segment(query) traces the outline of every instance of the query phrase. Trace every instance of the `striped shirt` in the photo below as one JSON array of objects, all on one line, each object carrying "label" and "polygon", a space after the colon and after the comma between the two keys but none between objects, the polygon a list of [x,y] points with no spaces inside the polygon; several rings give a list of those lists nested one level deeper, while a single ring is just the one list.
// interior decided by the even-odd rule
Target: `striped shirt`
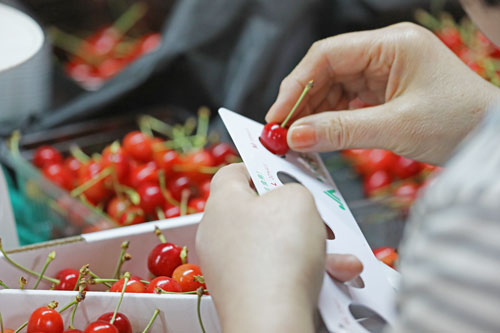
[{"label": "striped shirt", "polygon": [[425,194],[413,208],[411,217],[401,247],[401,266],[402,280],[398,305],[399,319],[392,331],[399,332],[500,332],[500,107],[489,114],[484,121],[461,146],[442,172],[429,187]]}]

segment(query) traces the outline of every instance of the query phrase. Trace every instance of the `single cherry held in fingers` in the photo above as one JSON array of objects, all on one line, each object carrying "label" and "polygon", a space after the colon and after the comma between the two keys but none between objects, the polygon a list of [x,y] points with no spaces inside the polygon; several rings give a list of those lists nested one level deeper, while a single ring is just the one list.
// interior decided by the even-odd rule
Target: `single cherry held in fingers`
[{"label": "single cherry held in fingers", "polygon": [[[128,318],[125,314],[118,312],[113,323],[114,326],[118,329],[119,333],[132,333],[132,328],[130,322]],[[98,322],[99,321],[111,322],[114,312],[107,312],[109,313],[105,313],[98,318]]]},{"label": "single cherry held in fingers", "polygon": [[40,307],[33,312],[30,317],[28,322],[27,333],[34,333],[38,332],[45,333],[62,333],[64,330],[64,326],[62,318],[60,314],[55,310],[49,307]]},{"label": "single cherry held in fingers", "polygon": [[302,93],[294,106],[286,118],[281,124],[275,123],[269,123],[265,125],[263,130],[259,139],[263,146],[267,148],[271,153],[278,155],[283,155],[288,152],[289,148],[287,141],[287,135],[288,129],[285,127],[301,103],[308,91],[313,87],[314,83],[311,79],[306,85]]}]

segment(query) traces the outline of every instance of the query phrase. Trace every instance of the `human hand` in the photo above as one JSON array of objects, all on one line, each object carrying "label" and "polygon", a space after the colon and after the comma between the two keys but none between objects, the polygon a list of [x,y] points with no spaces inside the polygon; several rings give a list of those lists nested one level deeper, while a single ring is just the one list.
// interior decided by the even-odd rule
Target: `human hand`
[{"label": "human hand", "polygon": [[[315,86],[306,97],[294,116],[295,120],[288,131],[288,143],[291,148],[298,151],[328,151],[351,148],[377,148],[388,149],[406,157],[434,164],[443,164],[456,146],[480,120],[484,111],[500,94],[500,90],[484,80],[467,67],[430,32],[423,28],[409,23],[402,23],[378,30],[350,33],[329,38],[315,43],[303,59],[287,78],[283,79],[278,97],[266,116],[267,122],[280,122],[284,120],[309,80],[315,80]],[[349,102],[356,98],[375,106],[348,112]]]},{"label": "human hand", "polygon": [[250,179],[243,164],[234,164],[223,168],[216,174],[211,184],[211,194],[206,206],[205,212],[197,233],[196,244],[197,252],[208,288],[214,300],[223,330],[229,332],[314,332],[313,317],[323,276],[325,260],[325,228],[309,191],[299,184],[288,184],[258,197],[250,184]]}]

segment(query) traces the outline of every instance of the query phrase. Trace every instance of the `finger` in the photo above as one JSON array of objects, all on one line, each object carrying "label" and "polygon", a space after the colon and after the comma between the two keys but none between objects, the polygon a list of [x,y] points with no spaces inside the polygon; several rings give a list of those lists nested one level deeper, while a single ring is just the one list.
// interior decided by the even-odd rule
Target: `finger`
[{"label": "finger", "polygon": [[[395,55],[390,46],[382,45],[383,41],[383,33],[377,29],[372,31],[360,32],[345,34],[333,37],[314,43],[306,55],[293,71],[283,81],[276,101],[270,109],[266,117],[266,122],[280,122],[284,120],[299,97],[306,83],[310,80],[315,80],[315,86],[304,99],[302,105],[298,111],[307,103],[311,109],[315,107],[309,101],[320,99],[324,93],[323,87],[332,83],[347,84],[351,93],[356,93],[356,89],[368,87],[364,83],[366,77],[374,78],[378,81],[386,82]],[[385,89],[378,89],[383,95]],[[334,105],[336,101],[331,101]]]},{"label": "finger", "polygon": [[397,118],[393,111],[399,104],[395,100],[388,103],[378,106],[356,110],[346,111],[329,111],[311,115],[301,118],[294,122],[289,129],[287,138],[290,148],[297,151],[309,152],[310,151],[321,152],[332,151],[351,148],[382,148],[391,149],[393,137],[388,134],[395,125]]},{"label": "finger", "polygon": [[222,198],[235,197],[242,198],[242,199],[256,196],[255,192],[252,188],[250,177],[243,163],[234,163],[220,169],[214,176],[211,182],[210,189],[210,199],[215,201],[220,200],[226,200]]},{"label": "finger", "polygon": [[329,274],[334,278],[340,281],[344,282],[352,280],[359,276],[363,270],[363,265],[359,259],[355,256],[350,254],[328,254],[326,258],[326,269]]}]

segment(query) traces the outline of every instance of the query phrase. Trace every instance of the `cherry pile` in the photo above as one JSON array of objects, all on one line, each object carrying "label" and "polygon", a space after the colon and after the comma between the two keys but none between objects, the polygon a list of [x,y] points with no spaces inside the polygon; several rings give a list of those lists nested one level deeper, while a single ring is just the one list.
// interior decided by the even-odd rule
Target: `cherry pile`
[{"label": "cherry pile", "polygon": [[[109,292],[117,292],[122,294],[119,302],[114,312],[105,313],[88,325],[84,332],[132,333],[130,322],[125,314],[117,312],[125,293],[141,293],[164,294],[178,293],[195,295],[199,298],[208,293],[201,270],[198,265],[188,263],[187,248],[166,241],[160,230],[155,227],[155,233],[161,242],[153,247],[148,256],[147,266],[151,275],[147,280],[128,272],[122,273],[122,264],[132,258],[128,251],[129,241],[123,242],[114,274],[111,278],[101,278],[90,269],[90,265],[85,265],[78,270],[74,268],[68,267],[57,272],[54,278],[44,275],[48,266],[55,258],[55,251],[50,253],[40,273],[31,270],[13,261],[3,249],[0,241],[0,251],[8,262],[15,266],[25,273],[35,276],[37,280],[33,288],[37,288],[41,280],[45,280],[51,283],[54,290],[79,291],[79,294],[74,301],[56,312],[57,303],[39,308],[32,313],[30,318],[25,324],[28,328],[28,333],[33,332],[83,332],[74,328],[72,319],[68,330],[64,331],[63,321],[59,313],[71,307],[76,311],[79,302],[83,301],[87,292],[96,284],[107,286]],[[23,290],[26,286],[26,278],[20,277],[20,286]],[[200,303],[198,302],[198,315],[201,327]],[[0,287],[10,288],[4,284],[0,279]],[[157,310],[150,324],[158,314]],[[8,329],[3,332],[10,332]]]},{"label": "cherry pile", "polygon": [[102,28],[84,38],[68,34],[54,27],[50,30],[53,44],[67,52],[68,56],[64,68],[68,75],[87,89],[92,90],[98,89],[104,82],[119,73],[129,64],[144,55],[153,51],[159,47],[162,39],[160,33],[146,33],[140,37],[127,37],[127,32],[143,17],[147,10],[147,6],[141,2],[136,2],[111,25]]},{"label": "cherry pile", "polygon": [[482,33],[478,29],[469,19],[464,19],[458,24],[452,16],[445,12],[439,14],[434,16],[423,10],[416,11],[416,18],[419,23],[433,31],[439,39],[465,63],[474,71],[487,80],[500,87],[500,48],[496,46]]},{"label": "cherry pile", "polygon": [[[73,197],[81,199],[84,203],[99,213],[108,217],[119,225],[131,225],[149,221],[175,217],[191,213],[203,212],[210,190],[210,182],[213,175],[220,167],[237,160],[238,156],[233,147],[225,143],[215,143],[204,148],[207,141],[208,111],[201,109],[196,134],[186,135],[185,127],[189,125],[193,129],[192,122],[187,122],[185,126],[169,126],[152,117],[144,118],[155,123],[148,127],[142,122],[143,131],[132,131],[123,138],[122,142],[116,141],[105,147],[100,154],[94,152],[90,157],[74,146],[71,156],[64,157],[53,146],[42,146],[36,149],[32,161],[35,166],[40,169],[43,175],[61,188],[68,190]],[[152,128],[156,126],[171,129],[173,133],[166,132],[172,137],[168,140],[153,135]]]}]

